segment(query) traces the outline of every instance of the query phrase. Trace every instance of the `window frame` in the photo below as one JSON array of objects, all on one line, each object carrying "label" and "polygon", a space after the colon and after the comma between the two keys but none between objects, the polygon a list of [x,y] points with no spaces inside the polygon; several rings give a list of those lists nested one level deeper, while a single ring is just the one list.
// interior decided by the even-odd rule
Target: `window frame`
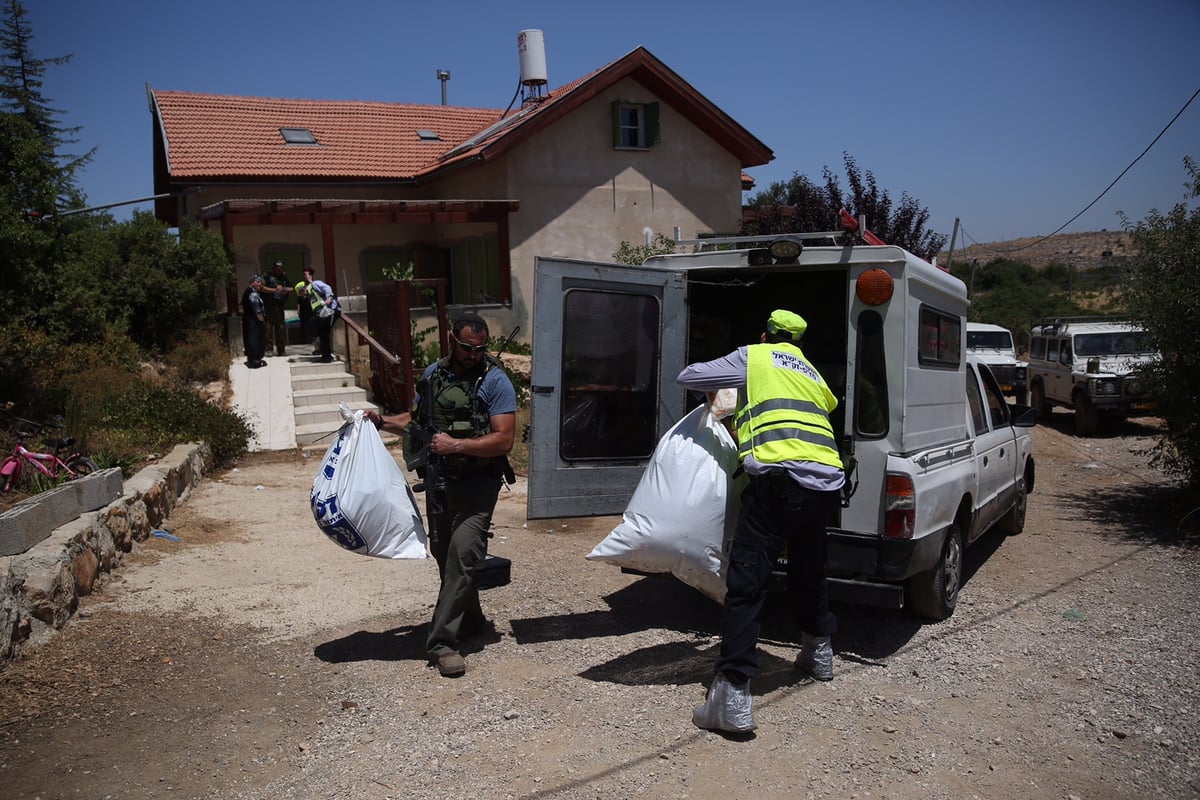
[{"label": "window frame", "polygon": [[[648,103],[618,100],[611,103],[613,148],[617,150],[650,150],[661,143],[660,106],[657,102]],[[629,124],[624,117],[624,112],[631,112],[636,115],[636,124]],[[626,137],[626,132],[632,132],[632,136]],[[630,140],[636,138],[636,142]]]},{"label": "window frame", "polygon": [[[883,319],[875,309],[867,309],[859,314],[856,337],[856,354],[854,380],[854,429],[857,436],[863,439],[883,439],[889,434],[890,415],[885,342],[883,332]],[[880,430],[871,430],[872,410],[879,414]],[[863,368],[863,364],[869,362],[877,364],[871,375]],[[867,392],[873,392],[876,409],[871,409]]]},{"label": "window frame", "polygon": [[311,129],[306,127],[283,126],[279,128],[280,135],[283,139],[285,144],[291,146],[317,146],[320,144]]},{"label": "window frame", "polygon": [[1029,355],[1029,359],[1046,360],[1047,340],[1045,336],[1033,336],[1030,344]]},{"label": "window frame", "polygon": [[[921,305],[917,317],[918,365],[927,367],[957,369],[963,362],[965,321],[963,317],[943,311],[929,305]],[[935,352],[931,354],[926,349],[927,333],[931,330],[935,332],[934,342]]]},{"label": "window frame", "polygon": [[[494,232],[447,241],[443,245],[447,253],[446,277],[448,281],[448,302],[461,305],[476,306],[502,305],[505,301],[505,288],[501,282],[499,238]],[[476,286],[476,278],[481,275],[484,286]],[[477,256],[482,256],[482,263],[476,263]],[[490,288],[495,289],[494,293],[486,292]],[[481,290],[485,297],[478,296]]]}]

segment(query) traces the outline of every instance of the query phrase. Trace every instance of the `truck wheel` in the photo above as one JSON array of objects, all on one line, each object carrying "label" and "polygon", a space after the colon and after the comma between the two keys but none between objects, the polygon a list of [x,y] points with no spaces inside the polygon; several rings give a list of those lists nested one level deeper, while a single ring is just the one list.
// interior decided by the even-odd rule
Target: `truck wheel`
[{"label": "truck wheel", "polygon": [[1099,413],[1087,395],[1079,394],[1076,399],[1074,417],[1074,429],[1077,436],[1092,436],[1097,433],[1099,426]]},{"label": "truck wheel", "polygon": [[1045,422],[1050,418],[1051,412],[1051,405],[1046,401],[1043,388],[1041,384],[1034,384],[1031,391],[1031,397],[1032,405],[1040,422]]},{"label": "truck wheel", "polygon": [[956,606],[963,575],[963,544],[962,535],[956,520],[947,530],[940,561],[932,570],[915,576],[908,583],[906,604],[915,615],[936,621],[945,620],[952,615]]},{"label": "truck wheel", "polygon": [[997,529],[1004,534],[1009,536],[1019,534],[1023,531],[1027,509],[1027,486],[1023,476],[1016,481],[1016,494],[1013,505],[1010,509],[997,523]]},{"label": "truck wheel", "polygon": [[1019,405],[1030,405],[1029,394],[1027,389],[1022,388],[1016,391],[1015,396],[1015,402]]}]

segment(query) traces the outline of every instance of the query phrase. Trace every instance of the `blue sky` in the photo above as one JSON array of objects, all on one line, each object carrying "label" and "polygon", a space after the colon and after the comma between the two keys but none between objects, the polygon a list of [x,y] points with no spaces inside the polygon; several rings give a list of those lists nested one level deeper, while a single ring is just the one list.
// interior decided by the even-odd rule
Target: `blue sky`
[{"label": "blue sky", "polygon": [[[659,2],[461,2],[214,0],[204,2],[25,0],[37,58],[74,54],[69,64],[50,67],[43,90],[66,124],[81,126],[76,150],[99,148],[80,182],[92,206],[152,195],[152,129],[145,88],[280,97],[440,104],[438,69],[450,70],[449,104],[504,109],[519,85],[518,31],[543,30],[550,88],[558,87],[642,45],[775,151],[775,161],[748,171],[762,189],[797,172],[818,180],[826,164],[843,176],[842,152],[849,152],[896,200],[905,191],[930,211],[930,228],[949,237],[957,216],[967,236],[959,245],[1050,234],[1085,208],[1153,141],[1200,87],[1200,0],[1012,0],[1003,3],[929,2]],[[1184,155],[1200,159],[1200,101],[1198,97],[1140,161],[1066,232],[1119,229],[1118,210],[1139,221],[1152,208],[1167,209],[1184,199]],[[123,217],[146,204],[113,210]]]}]

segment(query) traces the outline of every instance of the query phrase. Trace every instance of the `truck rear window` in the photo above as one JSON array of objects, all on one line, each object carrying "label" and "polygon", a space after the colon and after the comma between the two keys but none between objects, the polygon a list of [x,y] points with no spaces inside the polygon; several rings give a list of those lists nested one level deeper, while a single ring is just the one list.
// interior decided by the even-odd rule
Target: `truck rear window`
[{"label": "truck rear window", "polygon": [[941,366],[956,367],[961,363],[962,323],[961,318],[929,307],[922,307],[919,316],[918,349],[918,363]]}]

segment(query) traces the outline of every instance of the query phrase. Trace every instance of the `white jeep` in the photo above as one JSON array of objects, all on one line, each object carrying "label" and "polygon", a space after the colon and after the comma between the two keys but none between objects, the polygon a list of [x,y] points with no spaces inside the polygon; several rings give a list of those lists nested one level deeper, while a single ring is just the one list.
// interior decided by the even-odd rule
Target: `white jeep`
[{"label": "white jeep", "polygon": [[1156,408],[1139,370],[1158,359],[1160,355],[1149,347],[1146,331],[1127,319],[1110,317],[1068,317],[1043,320],[1043,324],[1033,327],[1029,358],[1029,379],[1032,404],[1041,420],[1047,419],[1056,404],[1073,410],[1076,435],[1087,436],[1096,434],[1104,419],[1154,415]]},{"label": "white jeep", "polygon": [[975,356],[988,365],[991,371],[1000,384],[1005,395],[1014,398],[1016,403],[1022,405],[1028,405],[1027,363],[1018,359],[1011,332],[1002,326],[987,323],[967,322],[967,352]]}]

